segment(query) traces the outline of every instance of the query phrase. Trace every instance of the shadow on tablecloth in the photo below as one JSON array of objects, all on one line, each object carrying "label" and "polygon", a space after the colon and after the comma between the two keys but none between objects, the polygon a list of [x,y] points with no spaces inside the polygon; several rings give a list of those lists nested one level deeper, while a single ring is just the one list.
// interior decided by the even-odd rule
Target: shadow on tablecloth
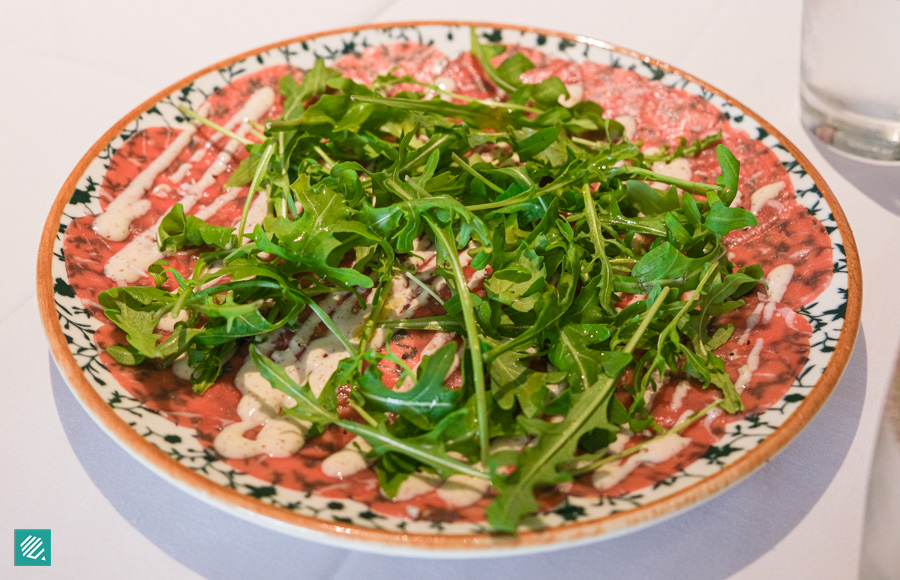
[{"label": "shadow on tablecloth", "polygon": [[821,411],[782,453],[737,485],[689,511],[639,531],[589,545],[533,555],[467,560],[446,560],[399,558],[359,553],[301,540],[249,523],[195,499],[153,473],[126,452],[92,421],[68,388],[51,358],[52,387],[62,425],[75,453],[89,476],[118,512],[151,542],[196,573],[212,579],[247,578],[346,578],[369,580],[425,577],[430,580],[489,578],[691,578],[697,580],[719,580],[744,569],[778,544],[816,504],[842,465],[857,430],[865,396],[867,360],[866,340],[862,330],[843,377]]},{"label": "shadow on tablecloth", "polygon": [[[814,145],[830,165],[861,192],[883,208],[895,215],[900,216],[900,163],[891,163],[867,161],[855,158],[839,152],[822,143],[807,131]],[[839,202],[844,203],[841,192],[834,190],[834,185],[830,184]]]}]

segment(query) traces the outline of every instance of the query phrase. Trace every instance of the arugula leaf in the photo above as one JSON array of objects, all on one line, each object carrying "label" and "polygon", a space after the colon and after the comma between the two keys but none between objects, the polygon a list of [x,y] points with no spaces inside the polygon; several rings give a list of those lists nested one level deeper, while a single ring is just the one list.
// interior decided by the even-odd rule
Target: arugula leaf
[{"label": "arugula leaf", "polygon": [[324,93],[330,80],[341,76],[339,71],[326,67],[323,60],[317,60],[313,67],[305,74],[302,84],[298,84],[292,76],[288,75],[281,78],[278,85],[279,90],[285,98],[284,109],[281,120],[288,121],[293,121],[300,118],[304,112],[304,103],[313,97]]},{"label": "arugula leaf", "polygon": [[518,77],[514,75],[516,68],[521,68],[523,73],[525,64],[520,59],[504,69],[504,74],[502,74],[495,68],[491,62],[491,58],[500,54],[505,50],[505,47],[497,45],[482,45],[478,40],[477,34],[474,28],[470,32],[472,53],[476,58],[487,76],[496,86],[510,94],[514,93],[521,83]]},{"label": "arugula leaf", "polygon": [[569,413],[559,422],[520,418],[519,422],[529,434],[537,435],[537,444],[524,449],[516,471],[496,483],[499,491],[497,498],[488,506],[487,512],[490,522],[501,531],[513,532],[524,517],[538,509],[534,495],[534,488],[545,485],[555,485],[571,479],[571,474],[557,469],[561,464],[575,460],[578,443],[585,434],[598,430],[617,431],[618,427],[608,420],[607,406],[614,395],[615,385],[627,365],[633,351],[666,299],[669,289],[665,288],[645,314],[639,327],[627,344],[608,361],[607,368],[611,373],[602,372],[597,379],[580,392],[572,395],[572,402]]},{"label": "arugula leaf", "polygon": [[660,214],[676,210],[681,206],[681,202],[675,188],[670,188],[663,193],[642,181],[632,180],[628,180],[625,185],[630,200],[640,211],[646,215],[653,215]]},{"label": "arugula leaf", "polygon": [[[445,218],[460,217],[465,224],[469,225],[480,241],[488,240],[490,236],[483,221],[474,215],[457,200],[444,196],[435,196],[426,198],[412,199],[396,203],[384,208],[374,208],[364,205],[359,214],[359,221],[367,225],[371,231],[389,241],[398,254],[407,254],[413,250],[414,242],[421,234],[423,226],[423,216],[429,212],[438,212]],[[463,247],[468,241],[468,236],[463,236],[460,241]]]},{"label": "arugula leaf", "polygon": [[139,364],[147,358],[161,358],[173,354],[158,347],[158,341],[163,336],[155,331],[161,317],[173,302],[172,294],[159,288],[139,286],[137,287],[115,287],[101,293],[98,300],[104,311],[104,315],[113,323],[126,332],[126,337],[130,347],[117,347],[106,351],[120,364],[132,365]]},{"label": "arugula leaf", "polygon": [[[548,354],[549,360],[558,368],[568,372],[571,378],[570,386],[578,390],[587,389],[603,375],[608,373],[605,367],[616,365],[622,354],[614,351],[601,351],[590,348],[591,344],[605,341],[611,334],[607,328],[601,325],[591,324],[566,324],[560,328],[558,339],[551,348]],[[630,361],[631,356],[626,356],[624,361]],[[608,370],[618,370],[612,367]]]},{"label": "arugula leaf", "polygon": [[523,364],[523,360],[533,358],[526,353],[506,352],[495,358],[490,365],[490,371],[491,391],[499,407],[508,410],[514,409],[516,402],[526,417],[534,417],[545,410],[549,395],[548,385],[555,385],[564,381],[566,377],[566,372],[544,372],[536,371]]},{"label": "arugula leaf", "polygon": [[381,381],[369,381],[360,383],[360,390],[365,399],[378,410],[396,412],[426,429],[454,410],[462,394],[461,390],[448,389],[443,383],[457,352],[457,343],[451,342],[438,349],[433,355],[424,357],[417,370],[418,377],[414,387],[407,391],[401,391],[387,388]]},{"label": "arugula leaf", "polygon": [[438,447],[427,445],[415,439],[400,439],[391,434],[382,423],[376,428],[345,420],[341,420],[334,423],[350,432],[363,437],[373,448],[372,453],[376,455],[382,455],[388,452],[395,452],[414,459],[430,467],[440,474],[446,477],[454,474],[468,475],[484,479],[491,479],[486,473],[470,465],[452,457]]},{"label": "arugula leaf", "polygon": [[[327,188],[322,188],[314,195],[307,176],[301,176],[291,187],[304,210],[296,221],[281,217],[266,217],[264,221],[264,231],[257,229],[250,237],[259,245],[260,249],[305,266],[325,279],[333,279],[349,286],[360,286],[370,289],[373,285],[371,278],[353,269],[339,266],[339,262],[350,248],[359,245],[370,245],[378,242],[379,238],[370,232],[363,223],[350,219],[351,211],[337,193]],[[279,244],[272,243],[266,233],[278,239]]]},{"label": "arugula leaf", "polygon": [[234,228],[222,226],[211,225],[193,215],[185,215],[182,204],[177,203],[166,215],[161,222],[157,234],[157,240],[160,250],[172,252],[179,250],[185,247],[207,245],[223,249],[230,249],[233,239]]},{"label": "arugula leaf", "polygon": [[724,191],[720,196],[723,203],[727,206],[731,203],[738,192],[738,177],[740,164],[733,154],[724,145],[718,144],[716,148],[717,159],[722,172],[716,181],[718,185],[723,187]]},{"label": "arugula leaf", "polygon": [[541,265],[542,260],[533,250],[524,250],[516,262],[507,266],[501,270],[494,271],[485,283],[485,287],[488,292],[489,297],[511,307],[516,310],[527,312],[533,310],[538,296],[537,294],[546,283],[546,271]]},{"label": "arugula leaf", "polygon": [[522,84],[521,77],[522,74],[534,68],[534,64],[523,54],[519,52],[511,55],[502,62],[496,70],[496,74],[501,79],[510,87],[514,87]]},{"label": "arugula leaf", "polygon": [[718,235],[724,236],[735,230],[758,225],[756,218],[751,212],[745,209],[737,207],[728,207],[721,201],[717,199],[710,205],[710,209],[704,221],[704,226]]},{"label": "arugula leaf", "polygon": [[511,533],[515,532],[520,522],[539,508],[533,492],[537,486],[554,485],[571,480],[571,474],[557,469],[560,464],[573,460],[577,452],[578,443],[583,435],[596,429],[616,431],[617,427],[611,424],[606,417],[606,408],[614,392],[614,378],[603,376],[593,385],[581,393],[573,395],[570,413],[560,422],[555,423],[536,419],[520,419],[520,423],[529,433],[537,436],[537,444],[526,448],[517,462],[517,469],[510,475],[500,479],[497,485],[499,492],[496,498],[487,508],[487,515],[492,525],[498,530]]},{"label": "arugula leaf", "polygon": [[698,274],[706,260],[690,258],[681,253],[670,242],[664,242],[646,253],[632,268],[631,275],[636,281],[644,283],[661,282],[668,284],[679,284]]},{"label": "arugula leaf", "polygon": [[534,132],[532,132],[516,143],[516,150],[521,161],[527,162],[534,158],[554,144],[559,136],[561,130],[557,127],[547,127]]},{"label": "arugula leaf", "polygon": [[296,402],[296,406],[285,408],[285,412],[291,415],[314,423],[325,424],[332,424],[338,419],[337,414],[322,407],[308,386],[301,386],[291,379],[284,369],[259,352],[255,345],[251,345],[249,351],[250,356],[258,371],[274,387],[288,395]]}]

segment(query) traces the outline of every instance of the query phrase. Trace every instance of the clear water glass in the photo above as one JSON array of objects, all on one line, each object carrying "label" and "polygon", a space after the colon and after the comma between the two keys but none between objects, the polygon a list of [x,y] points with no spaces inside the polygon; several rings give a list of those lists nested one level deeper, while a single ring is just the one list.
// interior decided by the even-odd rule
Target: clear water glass
[{"label": "clear water glass", "polygon": [[821,141],[841,151],[858,157],[884,161],[900,161],[900,0],[804,0],[801,63],[801,107],[804,126]]}]

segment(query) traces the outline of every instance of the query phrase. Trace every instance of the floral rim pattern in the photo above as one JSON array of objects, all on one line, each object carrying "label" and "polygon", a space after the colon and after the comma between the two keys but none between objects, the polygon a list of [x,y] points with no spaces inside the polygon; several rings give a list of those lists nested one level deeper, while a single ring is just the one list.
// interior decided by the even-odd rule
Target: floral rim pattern
[{"label": "floral rim pattern", "polygon": [[736,126],[771,149],[790,175],[799,202],[825,226],[834,250],[834,277],[825,292],[799,311],[814,327],[809,360],[779,404],[763,413],[729,425],[726,434],[704,456],[672,477],[640,492],[614,498],[571,498],[540,516],[540,530],[512,539],[494,539],[483,525],[403,520],[385,517],[353,501],[319,497],[274,485],[233,469],[200,443],[192,430],[176,426],[129,395],[101,364],[93,336],[99,325],[81,305],[68,281],[62,247],[66,226],[77,217],[101,212],[98,197],[101,180],[115,152],[138,130],[151,126],[174,127],[185,120],[176,106],[196,107],[218,88],[247,73],[278,63],[309,69],[318,57],[329,63],[370,46],[405,40],[434,45],[450,56],[468,48],[468,22],[383,25],[322,34],[260,49],[225,62],[174,85],[130,114],[94,146],[64,186],[46,225],[41,247],[38,277],[42,315],[56,360],[73,389],[100,424],[134,454],[183,487],[221,505],[246,508],[290,525],[279,527],[295,534],[334,543],[348,536],[371,541],[361,548],[378,550],[400,538],[410,548],[458,549],[467,547],[514,548],[530,545],[547,547],[592,538],[633,527],[696,502],[738,480],[768,459],[802,428],[827,398],[849,357],[859,321],[859,263],[850,231],[834,198],[797,150],[762,120],[711,87],[664,64],[608,45],[555,33],[481,24],[477,30],[486,40],[535,47],[551,56],[624,68],[709,101]]}]

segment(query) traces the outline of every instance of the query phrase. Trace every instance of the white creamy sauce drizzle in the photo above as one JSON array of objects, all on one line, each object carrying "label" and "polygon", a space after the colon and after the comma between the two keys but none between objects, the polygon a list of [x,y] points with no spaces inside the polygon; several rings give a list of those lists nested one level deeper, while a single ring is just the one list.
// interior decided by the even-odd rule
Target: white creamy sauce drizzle
[{"label": "white creamy sauce drizzle", "polygon": [[[215,439],[215,448],[221,455],[231,458],[246,458],[262,453],[277,457],[286,457],[295,453],[304,445],[307,423],[279,416],[282,407],[290,407],[297,404],[292,398],[275,389],[261,375],[249,358],[237,373],[235,383],[243,395],[237,408],[241,421],[225,427]],[[272,360],[284,367],[287,374],[298,384],[308,383],[313,393],[318,396],[339,362],[349,355],[335,335],[329,332],[317,339],[310,340],[320,320],[312,313],[291,340],[287,349],[271,352]],[[339,329],[349,337],[353,336],[357,327],[364,322],[366,309],[359,309],[354,297],[329,295],[321,304]],[[334,476],[349,476],[354,465],[360,469],[365,468],[365,459],[360,451],[368,451],[364,442],[339,451],[339,456],[328,463],[327,467]],[[249,429],[263,426],[254,441],[244,435]],[[271,343],[282,333],[276,332],[269,336],[269,346],[260,350],[272,351]]]},{"label": "white creamy sauce drizzle", "polygon": [[193,153],[189,159],[189,163],[195,163],[203,159],[206,155],[207,151],[210,147],[209,143],[208,143],[202,147],[200,147]]},{"label": "white creamy sauce drizzle", "polygon": [[[224,267],[224,261],[220,260],[216,260],[206,265],[202,272],[204,275],[217,272]],[[201,285],[200,288],[202,290],[208,288],[217,284],[222,280],[222,277],[218,277],[207,282]]]},{"label": "white creamy sauce drizzle", "polygon": [[467,283],[467,284],[470,289],[474,289],[478,287],[484,280],[488,273],[486,268],[481,270],[475,270],[470,278]]},{"label": "white creamy sauce drizzle", "polygon": [[[419,237],[414,239],[412,252],[408,255],[405,261],[411,267],[416,269],[421,273],[429,273],[433,272],[436,266],[436,251],[432,249],[433,246],[428,238]],[[426,264],[430,267],[425,268]]]},{"label": "white creamy sauce drizzle", "polygon": [[174,183],[178,183],[182,181],[187,173],[192,167],[191,163],[187,162],[188,163],[182,163],[177,169],[170,177],[170,180]]},{"label": "white creamy sauce drizzle", "polygon": [[369,464],[365,454],[372,449],[371,445],[364,439],[360,437],[356,437],[342,449],[328,456],[323,461],[320,466],[325,475],[331,477],[341,479],[348,477],[367,468]]},{"label": "white creamy sauce drizzle", "polygon": [[792,264],[782,264],[772,269],[766,277],[768,286],[767,297],[767,301],[772,302],[780,302],[782,299],[792,279],[795,269]]},{"label": "white creamy sauce drizzle", "polygon": [[219,196],[211,203],[198,209],[194,214],[194,215],[200,219],[206,220],[214,215],[227,204],[234,200],[243,188],[234,188]]},{"label": "white creamy sauce drizzle", "polygon": [[[456,91],[456,84],[454,80],[448,77],[439,76],[434,79],[433,84],[442,90],[452,93]],[[452,101],[452,97],[446,94],[440,93],[440,99],[447,101]]]},{"label": "white creamy sauce drizzle", "polygon": [[182,310],[175,317],[170,313],[164,314],[157,323],[157,330],[172,332],[177,322],[183,322],[188,320],[189,314],[187,310]]},{"label": "white creamy sauce drizzle", "polygon": [[[251,358],[247,358],[238,373],[234,383],[243,395],[238,405],[237,411],[241,420],[223,428],[214,441],[214,449],[225,457],[241,459],[263,454],[273,457],[287,457],[299,451],[305,441],[305,433],[309,426],[305,422],[279,416],[282,407],[291,407],[297,404],[292,398],[272,387],[256,368]],[[245,433],[255,428],[260,428],[254,440],[248,437]]]},{"label": "white creamy sauce drizzle", "polygon": [[634,136],[636,132],[637,128],[637,124],[635,119],[631,116],[625,115],[617,116],[614,120],[618,122],[623,126],[624,130],[624,135],[626,139],[631,140]]},{"label": "white creamy sauce drizzle", "polygon": [[[445,479],[437,475],[425,472],[419,471],[407,477],[400,485],[394,499],[398,501],[409,500],[433,492],[450,507],[466,507],[474,504],[480,500],[489,489],[491,485],[490,481],[479,477],[460,474],[455,474]],[[479,468],[480,464],[476,463],[474,467]]]},{"label": "white creamy sauce drizzle", "polygon": [[[773,316],[778,304],[782,299],[792,279],[794,272],[794,266],[790,264],[783,264],[772,269],[765,279],[769,288],[766,294],[747,319],[746,328],[739,339],[741,343],[748,341],[751,332],[759,323],[768,324]],[[745,363],[738,370],[738,377],[734,384],[736,389],[739,393],[745,389],[752,379],[753,373],[758,369],[760,362],[760,355],[764,346],[763,338],[756,339]]]},{"label": "white creamy sauce drizzle", "polygon": [[[387,320],[400,320],[407,319],[413,316],[415,312],[433,298],[429,293],[424,291],[419,285],[412,282],[405,276],[393,276],[390,295],[384,307]],[[437,295],[446,285],[446,281],[441,277],[434,278],[432,274],[436,267],[436,251],[428,249],[430,245],[427,240],[420,242],[417,238],[414,242],[413,253],[406,260],[406,264],[417,269],[417,279],[428,286]],[[383,329],[378,329],[371,342],[372,348],[379,348],[384,345],[385,335]],[[470,288],[475,288],[488,273],[484,270],[475,272],[468,282]],[[465,268],[471,261],[472,257],[464,250],[459,256],[460,264]],[[436,343],[435,351],[447,342]]]},{"label": "white creamy sauce drizzle", "polygon": [[[630,440],[633,435],[631,431],[623,427],[616,435],[616,439],[608,445],[607,450],[610,455],[613,455],[619,453],[624,450],[626,445]],[[565,482],[557,486],[557,489],[564,493],[570,493],[572,489],[572,482]],[[576,464],[579,468],[584,468],[589,462],[581,461]],[[596,476],[596,471],[594,475]]]},{"label": "white creamy sauce drizzle", "polygon": [[[385,305],[386,320],[399,320],[411,318],[417,310],[434,297],[404,276],[393,276],[390,295]],[[424,284],[432,280],[429,287],[436,295],[447,283],[442,277],[434,278],[432,274],[436,266],[436,254],[427,240],[415,239],[412,253],[405,261],[412,267],[417,268],[419,280]],[[442,347],[452,341],[455,335],[451,333],[435,332],[430,340],[422,350],[421,357],[430,356]],[[384,344],[386,333],[379,328],[371,342],[372,348],[381,348]],[[476,287],[487,274],[486,269],[475,272],[468,282],[470,288]],[[459,348],[447,373],[448,378],[460,367],[461,361]],[[408,376],[403,382],[395,387],[399,391],[407,391],[415,385]],[[460,262],[464,267],[469,264],[472,258],[465,251],[459,255]]]},{"label": "white creamy sauce drizzle", "polygon": [[[286,350],[271,353],[272,359],[278,364],[286,367],[296,360],[307,346],[311,339],[313,334],[320,322],[319,318],[314,314],[310,314],[291,339]],[[319,305],[327,313],[333,313],[339,303],[347,297],[334,294],[330,294],[320,301]]]},{"label": "white creamy sauce drizzle", "polygon": [[704,424],[708,430],[712,429],[713,424],[718,417],[722,415],[723,411],[717,407],[712,409],[708,412],[703,420]]},{"label": "white creamy sauce drizzle", "polygon": [[654,370],[650,376],[651,380],[643,394],[643,399],[645,408],[650,409],[659,391],[657,386],[663,384],[663,379],[658,370]]},{"label": "white creamy sauce drizzle", "polygon": [[682,424],[690,418],[693,414],[692,410],[688,409],[683,412],[675,422],[676,426]]},{"label": "white creamy sauce drizzle", "polygon": [[614,454],[619,453],[625,449],[625,446],[628,442],[633,434],[629,431],[625,430],[621,430],[616,436],[616,440],[611,443],[608,447],[609,453]]},{"label": "white creamy sauce drizzle", "polygon": [[453,507],[464,507],[472,505],[479,501],[488,490],[491,485],[490,481],[482,478],[460,474],[456,474],[451,476],[436,490],[437,494],[444,502]]},{"label": "white creamy sauce drizzle", "polygon": [[129,237],[131,221],[143,215],[150,209],[151,205],[149,201],[143,198],[148,189],[152,186],[154,181],[164,170],[168,168],[191,141],[198,128],[196,124],[190,123],[183,129],[172,143],[139,174],[135,177],[117,197],[110,202],[104,213],[96,217],[93,227],[98,234],[112,241],[122,241]]},{"label": "white creamy sauce drizzle", "polygon": [[[396,275],[392,277],[390,294],[384,304],[384,308],[389,314],[389,320],[405,319],[411,317],[419,306],[430,297],[426,292],[426,298],[421,297],[422,289],[404,276]],[[421,293],[417,296],[417,292]]]},{"label": "white creamy sauce drizzle", "polygon": [[163,253],[158,248],[155,238],[161,219],[151,228],[137,236],[121,250],[110,258],[104,267],[104,274],[119,285],[124,285],[136,281],[145,276],[150,265],[163,257]]},{"label": "white creamy sauce drizzle", "polygon": [[430,492],[437,488],[441,483],[442,480],[440,476],[424,472],[416,472],[407,477],[400,485],[394,498],[396,501],[405,501]]},{"label": "white creamy sauce drizzle", "polygon": [[558,98],[558,102],[565,107],[571,107],[583,100],[584,91],[582,83],[576,83],[574,84],[564,84],[569,96],[560,95]]},{"label": "white creamy sauce drizzle", "polygon": [[763,310],[766,305],[764,301],[760,301],[754,309],[752,313],[747,317],[746,327],[739,340],[740,343],[745,343],[748,339],[750,334],[759,322]]},{"label": "white creamy sauce drizzle", "polygon": [[[689,160],[683,158],[679,158],[667,163],[662,161],[658,161],[654,162],[651,168],[654,172],[662,174],[673,178],[685,180],[690,180],[692,175],[692,171]],[[664,183],[656,182],[651,182],[650,185],[657,189],[663,190],[668,189],[669,185]]]},{"label": "white creamy sauce drizzle", "polygon": [[749,383],[752,378],[753,373],[758,369],[760,361],[760,354],[764,345],[764,340],[760,338],[755,341],[750,353],[745,364],[741,366],[738,372],[738,377],[734,384],[736,390],[740,393]]},{"label": "white creamy sauce drizzle", "polygon": [[444,91],[453,92],[456,90],[456,85],[455,81],[451,78],[443,76],[440,76],[435,79],[434,84],[436,86]]},{"label": "white creamy sauce drizzle", "polygon": [[490,452],[494,453],[507,450],[522,451],[526,446],[529,443],[530,437],[523,435],[512,435],[508,436],[498,437],[490,441]]},{"label": "white creamy sauce drizzle", "polygon": [[773,200],[781,193],[784,188],[784,183],[780,181],[762,187],[758,189],[751,194],[751,204],[750,211],[755,214],[765,206],[768,202],[777,203]]},{"label": "white creamy sauce drizzle", "polygon": [[597,489],[607,489],[621,482],[639,465],[660,463],[672,458],[691,443],[691,439],[673,433],[664,436],[657,440],[650,443],[620,463],[605,465],[594,472],[592,476],[592,484]]},{"label": "white creamy sauce drizzle", "polygon": [[171,193],[172,189],[169,185],[165,184],[158,184],[150,191],[150,195],[156,197],[167,197]]},{"label": "white creamy sauce drizzle", "polygon": [[[335,371],[340,361],[350,356],[337,336],[329,331],[322,336],[307,343],[297,358],[292,361],[286,356],[281,364],[296,371],[296,381],[300,384],[308,383],[313,393],[318,397],[328,380]],[[365,322],[369,309],[359,309],[355,298],[351,297],[344,298],[331,315],[332,321],[352,343],[356,343],[358,330]],[[312,313],[309,318],[315,318]],[[282,352],[290,353],[290,350]]]},{"label": "white creamy sauce drizzle", "polygon": [[768,288],[766,295],[747,318],[746,327],[739,340],[741,342],[747,341],[751,332],[761,320],[765,325],[770,321],[779,303],[782,299],[792,279],[795,267],[791,264],[782,264],[772,269],[765,278]]},{"label": "white creamy sauce drizzle", "polygon": [[[267,215],[268,203],[268,193],[264,191],[258,191],[255,195],[255,199],[251,202],[251,206],[247,213],[247,217],[245,227],[245,232],[252,232],[257,225],[261,225],[264,219]],[[239,226],[239,218],[234,225]]]},{"label": "white creamy sauce drizzle", "polygon": [[[122,241],[128,237],[131,221],[144,214],[149,208],[149,201],[140,199],[160,172],[170,165],[179,152],[186,146],[186,141],[161,168],[157,168],[155,164],[165,157],[172,145],[129,185],[107,208],[106,212],[95,219],[94,227],[103,236],[116,241]],[[121,250],[110,258],[104,268],[105,275],[120,285],[136,281],[145,275],[148,267],[164,256],[156,244],[156,235],[163,217],[156,224],[137,236]],[[233,155],[240,148],[240,142],[230,139],[211,166],[206,171],[200,180],[188,187],[180,202],[187,214],[200,199],[204,191],[213,184],[218,176],[227,169]],[[271,88],[265,87],[256,91],[225,126],[230,128],[240,124],[235,133],[243,136],[250,128],[246,119],[257,119],[268,111],[274,103],[275,93]],[[141,205],[141,201],[147,206],[140,214],[129,213],[128,205]],[[100,228],[108,230],[114,226],[115,238],[105,234]],[[193,129],[186,139],[190,140],[197,127],[190,125]],[[192,129],[184,129],[176,141],[180,138]],[[121,200],[125,205],[114,205]]]},{"label": "white creamy sauce drizzle", "polygon": [[190,380],[194,369],[190,365],[186,354],[181,354],[174,362],[171,368],[174,375],[179,378],[185,380]]},{"label": "white creamy sauce drizzle", "polygon": [[676,386],[671,399],[671,405],[674,410],[683,407],[685,399],[693,387],[688,381],[680,381]]},{"label": "white creamy sauce drizzle", "polygon": [[[771,270],[765,279],[769,288],[766,294],[748,317],[745,330],[739,339],[742,343],[748,341],[751,332],[759,323],[768,324],[773,316],[778,304],[782,299],[792,279],[794,272],[794,266],[790,264],[783,264]],[[760,338],[756,340],[745,364],[740,367],[735,385],[738,392],[742,391],[749,383],[752,378],[752,374],[758,369],[760,362],[760,355],[764,346],[764,340]]]}]

